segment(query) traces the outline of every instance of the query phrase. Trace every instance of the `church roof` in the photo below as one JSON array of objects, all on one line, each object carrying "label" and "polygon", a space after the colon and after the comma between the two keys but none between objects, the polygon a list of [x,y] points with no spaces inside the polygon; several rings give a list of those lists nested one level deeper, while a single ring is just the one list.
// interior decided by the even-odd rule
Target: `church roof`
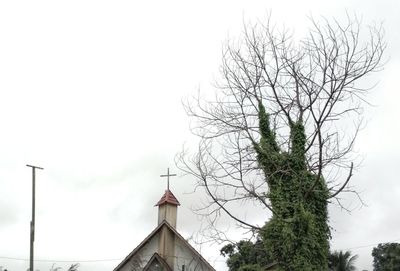
[{"label": "church roof", "polygon": [[206,265],[210,271],[215,271],[215,269],[203,258],[199,252],[190,245],[188,241],[183,238],[168,222],[164,220],[164,221],[155,228],[137,247],[112,271],[119,271],[121,267],[123,267],[131,258],[135,256],[136,252],[137,254],[141,248],[147,243],[164,227],[168,229],[173,232],[177,239],[181,241],[186,247],[188,249],[194,253],[200,261]]},{"label": "church roof", "polygon": [[169,189],[167,189],[164,194],[155,206],[159,206],[167,203],[178,206],[181,204],[179,202],[173,194]]}]

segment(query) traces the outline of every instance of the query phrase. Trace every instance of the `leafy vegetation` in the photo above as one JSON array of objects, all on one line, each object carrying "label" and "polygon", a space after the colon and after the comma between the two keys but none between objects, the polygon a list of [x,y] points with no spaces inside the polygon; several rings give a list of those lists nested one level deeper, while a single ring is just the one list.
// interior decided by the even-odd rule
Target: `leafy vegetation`
[{"label": "leafy vegetation", "polygon": [[227,264],[230,271],[258,271],[262,270],[267,264],[271,263],[271,259],[265,250],[264,243],[259,237],[254,243],[248,240],[242,240],[237,243],[225,245],[220,251],[223,256],[228,258],[227,260]]},{"label": "leafy vegetation", "polygon": [[[71,264],[71,265],[68,269],[67,271],[78,271],[79,263],[75,263],[77,264]],[[55,267],[55,265],[54,263],[50,269],[50,271],[55,271],[62,270],[62,268],[60,267]]]},{"label": "leafy vegetation", "polygon": [[[330,233],[328,223],[327,199],[329,196],[329,192],[322,177],[314,174],[307,169],[305,151],[306,137],[302,120],[290,124],[290,135],[291,147],[288,153],[280,150],[274,136],[274,131],[270,128],[269,116],[265,111],[264,105],[259,101],[260,139],[259,144],[253,144],[257,154],[258,162],[268,180],[269,190],[268,197],[271,202],[271,206],[274,211],[271,219],[266,225],[262,233],[266,249],[279,264],[285,270],[326,270],[328,265],[327,258],[329,250],[329,241]],[[309,188],[314,186],[315,189],[309,192]]]},{"label": "leafy vegetation", "polygon": [[354,255],[352,256],[350,251],[342,252],[344,251],[336,251],[334,252],[329,254],[328,264],[329,268],[330,271],[352,271],[356,270],[355,263],[355,262],[358,257],[358,255]]},{"label": "leafy vegetation", "polygon": [[400,270],[400,244],[398,243],[386,243],[384,244],[380,244],[376,247],[372,251],[374,271],[385,271]]}]

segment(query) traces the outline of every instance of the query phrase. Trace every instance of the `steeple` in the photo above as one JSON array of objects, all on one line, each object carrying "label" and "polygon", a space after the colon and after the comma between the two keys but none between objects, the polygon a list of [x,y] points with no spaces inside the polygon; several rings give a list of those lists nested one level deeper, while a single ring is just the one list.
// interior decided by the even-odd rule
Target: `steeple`
[{"label": "steeple", "polygon": [[158,206],[159,210],[158,211],[158,225],[162,223],[164,219],[165,220],[174,228],[176,228],[177,216],[177,208],[180,204],[179,202],[170,190],[166,190],[164,194],[155,206]]},{"label": "steeple", "polygon": [[159,206],[158,217],[158,225],[162,223],[164,220],[168,222],[173,228],[176,228],[177,216],[177,208],[180,204],[179,202],[170,190],[169,187],[169,178],[173,176],[176,176],[176,174],[170,174],[169,168],[167,168],[167,174],[163,175],[160,175],[160,177],[167,177],[167,189],[166,189],[164,194],[155,206]]},{"label": "steeple", "polygon": [[[170,174],[169,167],[166,175],[160,175],[160,177],[167,177],[167,188],[164,194],[155,206],[158,206],[158,226],[166,222],[174,229],[176,229],[177,217],[177,208],[180,204],[169,188],[169,177],[177,175],[175,174]],[[158,252],[163,259],[167,262],[169,266],[174,267],[175,265],[175,236],[172,230],[167,227],[162,227],[159,238],[158,243]]]},{"label": "steeple", "polygon": [[[171,191],[169,185],[169,177],[177,175],[170,173],[168,168],[167,174],[160,177],[167,177],[167,185],[164,193],[155,206],[158,206],[158,225],[149,236],[144,239],[113,271],[127,271],[137,267],[141,270],[150,270],[179,271],[191,270],[216,271],[176,230],[177,218],[177,209],[180,203]],[[137,262],[139,258],[140,263]]]}]

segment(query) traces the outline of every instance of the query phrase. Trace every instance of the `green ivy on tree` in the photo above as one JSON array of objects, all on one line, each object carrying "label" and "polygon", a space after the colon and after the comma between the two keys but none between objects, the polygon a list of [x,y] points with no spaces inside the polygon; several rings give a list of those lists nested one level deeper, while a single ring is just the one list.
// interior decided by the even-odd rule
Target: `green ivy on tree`
[{"label": "green ivy on tree", "polygon": [[[328,222],[327,200],[329,196],[329,192],[323,178],[314,174],[308,170],[306,162],[305,151],[306,137],[304,127],[301,119],[296,122],[290,123],[290,133],[291,147],[288,153],[280,150],[276,141],[274,131],[270,128],[269,117],[263,104],[259,101],[260,142],[253,145],[257,153],[258,162],[264,173],[269,187],[269,192],[267,196],[271,202],[271,206],[274,211],[271,219],[266,225],[261,233],[265,243],[265,248],[278,263],[283,270],[319,270],[326,270],[328,266],[328,260],[330,232]],[[308,191],[313,186],[312,190]]]},{"label": "green ivy on tree", "polygon": [[[305,37],[298,39],[288,33],[287,29],[277,30],[268,17],[264,23],[245,26],[244,36],[237,41],[229,42],[224,50],[221,68],[222,82],[215,98],[209,101],[199,95],[184,104],[188,115],[198,121],[191,130],[200,139],[198,148],[193,157],[184,150],[177,158],[177,167],[196,178],[198,187],[203,188],[208,199],[198,212],[210,222],[210,239],[230,238],[219,227],[219,222],[227,216],[244,229],[256,232],[263,243],[265,253],[285,271],[327,271],[330,235],[327,206],[331,199],[338,199],[339,194],[347,191],[348,184],[353,174],[353,164],[351,155],[361,123],[356,124],[353,129],[340,121],[346,119],[359,119],[368,89],[359,86],[358,80],[382,68],[383,53],[386,47],[382,28],[370,27],[369,38],[364,42],[361,38],[361,25],[358,16],[347,16],[344,22],[324,19],[321,23],[311,18],[311,27]],[[255,204],[266,212],[260,217],[270,220],[264,225],[257,224],[259,220],[247,217],[237,210],[237,204]],[[255,261],[241,261],[240,246],[231,247],[232,266],[237,269],[246,266],[246,270],[256,270],[258,266],[268,268]],[[345,173],[348,178],[336,180],[329,172]]]}]

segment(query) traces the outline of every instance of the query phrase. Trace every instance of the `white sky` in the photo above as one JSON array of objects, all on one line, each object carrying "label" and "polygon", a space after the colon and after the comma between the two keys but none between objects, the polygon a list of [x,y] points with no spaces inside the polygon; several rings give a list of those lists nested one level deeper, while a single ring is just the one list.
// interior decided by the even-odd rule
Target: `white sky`
[{"label": "white sky", "polygon": [[[356,149],[365,160],[352,181],[368,206],[348,214],[332,207],[331,218],[333,229],[332,249],[350,249],[361,257],[357,261],[358,268],[372,270],[372,244],[400,239],[400,187],[398,173],[400,146],[398,138],[400,127],[398,105],[400,80],[398,75],[400,70],[399,2],[395,0],[368,1],[152,1],[0,1],[0,265],[11,271],[25,271],[29,261],[8,260],[3,257],[29,259],[29,237],[31,172],[25,165],[29,163],[44,167],[37,177],[36,258],[51,261],[35,263],[40,271],[49,270],[53,262],[65,268],[69,265],[56,260],[122,259],[155,227],[157,210],[153,206],[161,196],[166,182],[158,177],[170,166],[175,172],[173,157],[191,137],[188,129],[189,123],[180,101],[200,89],[213,91],[211,84],[218,74],[222,45],[227,38],[236,36],[241,32],[243,20],[262,18],[271,10],[275,22],[303,31],[307,24],[307,15],[343,18],[346,10],[363,15],[364,22],[384,21],[388,44],[387,56],[390,60],[385,69],[374,78],[381,83],[371,92],[370,101],[377,106],[368,108],[365,113],[370,122],[360,135]],[[179,210],[178,228],[187,238],[200,228],[195,215],[189,210],[196,200],[190,193],[193,183],[191,177],[179,177],[172,181],[172,189],[182,205]],[[118,264],[117,260],[82,264],[81,271],[110,271]],[[216,248],[202,248],[202,253],[221,271],[225,267]]]}]

